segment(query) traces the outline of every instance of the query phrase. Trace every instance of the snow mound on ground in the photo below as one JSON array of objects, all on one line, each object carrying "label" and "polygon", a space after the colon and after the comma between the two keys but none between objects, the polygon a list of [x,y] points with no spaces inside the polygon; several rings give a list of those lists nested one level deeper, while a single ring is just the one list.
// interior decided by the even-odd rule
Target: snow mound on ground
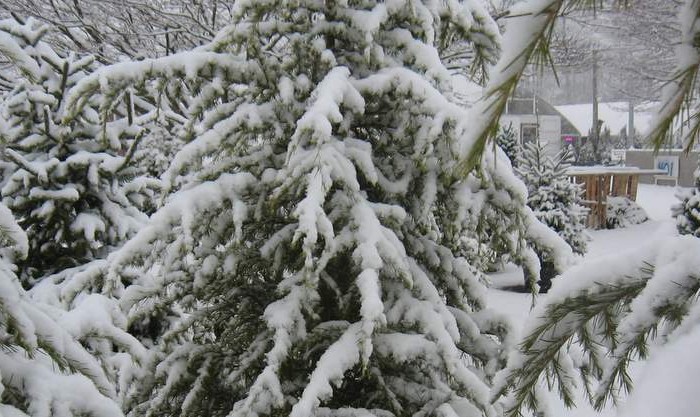
[{"label": "snow mound on ground", "polygon": [[637,203],[625,197],[619,196],[617,197],[608,197],[606,211],[606,227],[609,229],[623,228],[642,223],[650,219],[645,210]]}]

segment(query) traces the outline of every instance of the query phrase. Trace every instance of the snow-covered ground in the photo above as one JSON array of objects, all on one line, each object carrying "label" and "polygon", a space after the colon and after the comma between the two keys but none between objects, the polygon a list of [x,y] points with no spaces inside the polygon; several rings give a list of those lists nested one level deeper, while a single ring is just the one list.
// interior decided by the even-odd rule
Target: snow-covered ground
[{"label": "snow-covered ground", "polygon": [[[671,187],[640,184],[638,192],[637,202],[644,208],[651,220],[635,226],[622,229],[588,231],[591,238],[588,248],[584,261],[629,250],[648,241],[658,234],[668,235],[675,228],[670,209],[677,201],[675,188]],[[522,328],[532,305],[531,295],[501,290],[500,288],[521,284],[523,283],[522,273],[515,267],[508,267],[504,272],[491,274],[492,287],[488,293],[488,306],[510,317],[517,333]],[[593,410],[582,395],[577,402],[577,408],[570,410],[565,408],[559,399],[557,393],[552,393],[550,404],[552,414],[557,417],[610,417],[615,415],[615,410],[607,409],[600,413]],[[634,373],[641,372],[644,366],[637,366]],[[534,302],[539,302],[545,299],[546,295],[542,295]],[[552,285],[557,286],[556,278]]]}]

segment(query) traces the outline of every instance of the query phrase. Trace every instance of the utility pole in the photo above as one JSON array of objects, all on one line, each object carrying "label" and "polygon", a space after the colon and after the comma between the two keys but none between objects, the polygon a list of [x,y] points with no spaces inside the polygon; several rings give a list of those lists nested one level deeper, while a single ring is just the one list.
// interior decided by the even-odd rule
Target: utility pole
[{"label": "utility pole", "polygon": [[[592,124],[591,137],[588,139],[593,141],[592,142],[594,157],[596,163],[600,163],[601,156],[599,150],[599,135],[598,122],[599,118],[598,111],[598,52],[597,45],[595,45],[592,55],[592,112]],[[594,2],[593,13],[593,20],[597,19],[597,2]]]},{"label": "utility pole", "polygon": [[625,148],[635,145],[635,137],[634,114],[634,104],[632,99],[630,98],[628,102],[628,121],[627,136],[625,144]]},{"label": "utility pole", "polygon": [[598,50],[593,50],[592,77],[592,122],[591,137],[588,139],[592,141],[594,156],[598,164],[600,158],[599,151],[599,135],[598,122],[599,118],[598,111],[598,87],[597,83],[598,75]]}]

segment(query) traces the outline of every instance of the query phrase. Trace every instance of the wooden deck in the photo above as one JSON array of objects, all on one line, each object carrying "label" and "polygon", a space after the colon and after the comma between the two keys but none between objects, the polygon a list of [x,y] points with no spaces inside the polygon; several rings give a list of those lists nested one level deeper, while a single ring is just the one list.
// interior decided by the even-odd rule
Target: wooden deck
[{"label": "wooden deck", "polygon": [[606,220],[607,200],[608,196],[623,196],[633,201],[636,200],[640,175],[653,175],[664,174],[665,171],[654,169],[640,169],[629,167],[571,167],[567,172],[574,182],[581,184],[584,190],[583,203],[589,210],[587,226],[593,229],[606,228]]}]

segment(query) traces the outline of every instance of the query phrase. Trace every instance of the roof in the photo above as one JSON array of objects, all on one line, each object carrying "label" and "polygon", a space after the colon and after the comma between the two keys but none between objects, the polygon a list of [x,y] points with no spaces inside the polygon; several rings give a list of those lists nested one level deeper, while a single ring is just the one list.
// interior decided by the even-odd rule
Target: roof
[{"label": "roof", "polygon": [[[537,98],[537,115],[555,115],[561,117],[561,134],[571,136],[581,136],[582,130],[578,129],[576,125],[569,120],[567,116],[563,114],[554,106],[539,96]],[[512,115],[528,115],[535,114],[535,110],[533,107],[533,97],[528,98],[517,97],[509,99],[505,114]]]},{"label": "roof", "polygon": [[[598,118],[603,121],[603,129],[609,128],[612,134],[618,134],[621,130],[626,128],[628,121],[628,103],[624,102],[615,102],[611,103],[599,103],[598,108]],[[574,105],[566,105],[556,106],[556,109],[568,119],[573,125],[577,129],[581,132],[586,134],[590,131],[592,124],[592,104],[578,104]],[[651,111],[635,111],[635,116],[634,123],[636,132],[645,132],[649,127],[653,114]]]},{"label": "roof", "polygon": [[[518,115],[535,114],[535,110],[533,107],[533,97],[524,98],[520,97],[515,97],[508,100],[508,103],[506,109],[506,114],[513,115]],[[560,113],[550,104],[540,97],[537,97],[537,114],[542,115],[560,115]]]}]

